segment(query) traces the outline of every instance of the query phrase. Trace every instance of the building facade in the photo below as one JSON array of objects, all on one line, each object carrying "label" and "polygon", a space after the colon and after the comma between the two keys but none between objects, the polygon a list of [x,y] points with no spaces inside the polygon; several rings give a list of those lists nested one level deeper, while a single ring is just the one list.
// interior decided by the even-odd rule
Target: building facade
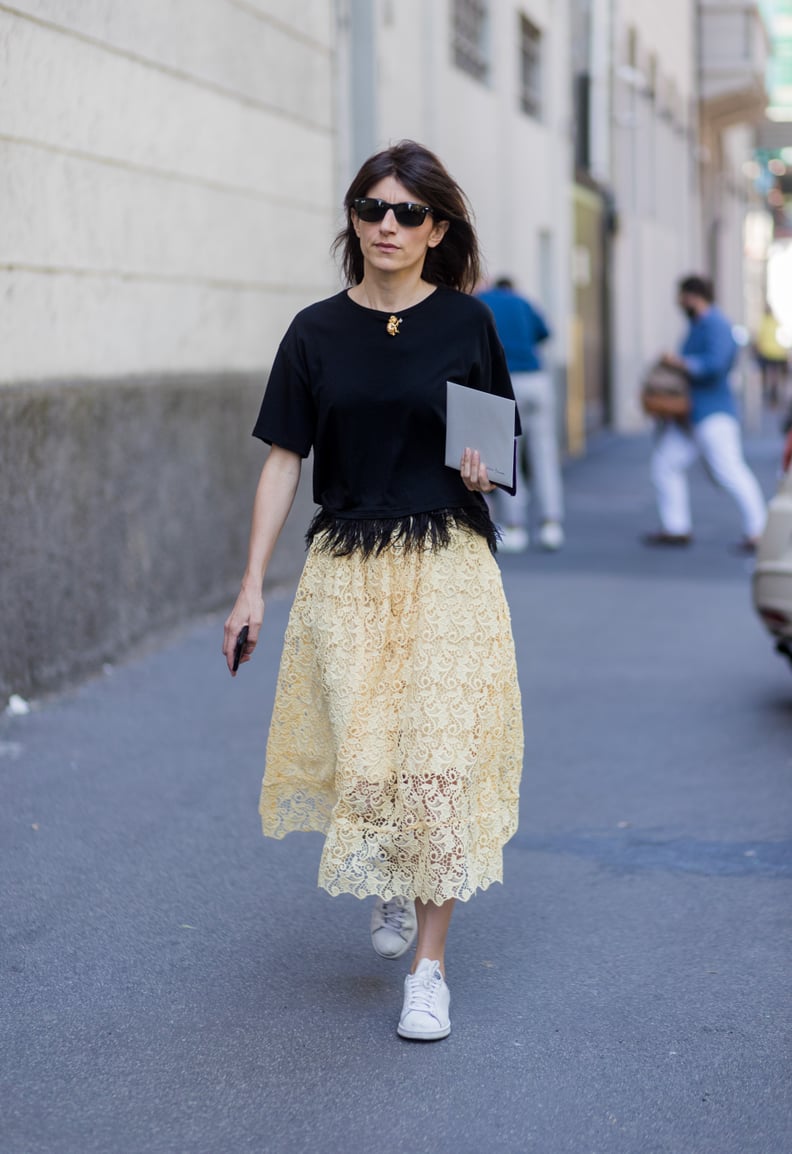
[{"label": "building facade", "polygon": [[[682,327],[675,303],[675,282],[687,272],[704,272],[714,279],[719,299],[736,323],[746,320],[745,219],[754,203],[745,167],[752,155],[756,124],[766,104],[763,81],[767,44],[759,5],[734,0],[668,0],[662,6],[642,0],[573,0],[573,60],[576,100],[576,197],[599,205],[600,264],[608,271],[596,289],[603,297],[586,328],[591,342],[600,332],[609,345],[609,355],[586,361],[587,388],[594,425],[601,413],[617,428],[629,430],[644,424],[638,401],[640,380],[653,357],[677,344]],[[591,247],[576,216],[575,246]]]},{"label": "building facade", "polygon": [[[763,27],[757,5],[731,0],[318,0],[117,0],[80,4],[51,0],[11,0],[0,12],[0,538],[6,544],[0,599],[0,696],[48,688],[101,666],[142,636],[230,596],[243,564],[251,498],[263,451],[248,435],[279,338],[299,307],[340,287],[330,252],[344,189],[365,156],[402,138],[415,138],[437,151],[471,199],[489,277],[506,274],[544,310],[554,333],[545,355],[561,397],[559,439],[574,453],[602,426],[641,427],[637,387],[647,363],[681,333],[673,283],[688,270],[710,271],[734,320],[742,318],[743,222],[752,194],[744,164],[762,103]],[[274,581],[293,575],[302,555],[300,514],[289,526],[270,573]],[[299,498],[307,514],[311,499],[304,484]]]}]

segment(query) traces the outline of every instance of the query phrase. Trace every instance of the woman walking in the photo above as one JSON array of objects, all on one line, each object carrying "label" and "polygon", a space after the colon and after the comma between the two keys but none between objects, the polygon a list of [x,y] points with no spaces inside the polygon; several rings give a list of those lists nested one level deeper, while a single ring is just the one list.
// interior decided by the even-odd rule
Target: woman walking
[{"label": "woman walking", "polygon": [[235,644],[243,626],[249,627],[241,661],[251,660],[263,619],[262,584],[274,545],[292,504],[303,458],[313,449],[313,491],[318,510],[307,533],[309,552],[288,622],[270,731],[260,809],[264,834],[280,837],[293,830],[319,830],[326,834],[318,881],[329,893],[376,897],[370,930],[374,947],[383,957],[399,957],[418,935],[397,1032],[406,1039],[437,1040],[451,1032],[444,949],[454,903],[502,878],[502,847],[516,829],[523,735],[510,619],[494,557],[495,532],[482,494],[493,489],[474,445],[465,451],[458,472],[444,465],[446,380],[511,397],[510,377],[489,310],[469,294],[479,277],[478,246],[463,193],[433,153],[407,140],[366,160],[345,196],[346,226],[336,239],[349,289],[302,310],[292,322],[276,355],[254,433],[271,446],[256,492],[247,566],[237,601],[225,624],[223,651],[232,670]]}]

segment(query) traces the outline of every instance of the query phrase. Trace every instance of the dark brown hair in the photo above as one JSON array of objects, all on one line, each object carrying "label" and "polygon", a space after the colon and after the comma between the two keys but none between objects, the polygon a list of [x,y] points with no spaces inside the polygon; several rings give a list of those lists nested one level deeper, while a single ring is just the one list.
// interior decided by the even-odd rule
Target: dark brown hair
[{"label": "dark brown hair", "polygon": [[711,280],[698,274],[694,274],[684,278],[679,282],[678,289],[679,293],[688,293],[699,297],[711,304],[714,300],[714,288]]},{"label": "dark brown hair", "polygon": [[369,158],[357,173],[345,195],[346,224],[334,241],[333,252],[341,252],[343,274],[348,284],[357,284],[363,279],[364,264],[359,241],[352,224],[351,211],[355,199],[368,195],[372,187],[385,178],[393,176],[407,189],[415,200],[430,206],[434,222],[449,221],[449,227],[439,245],[427,251],[422,275],[429,283],[443,285],[463,291],[473,291],[480,277],[480,262],[477,237],[471,218],[472,214],[467,197],[436,156],[422,145],[410,140],[405,140]]}]

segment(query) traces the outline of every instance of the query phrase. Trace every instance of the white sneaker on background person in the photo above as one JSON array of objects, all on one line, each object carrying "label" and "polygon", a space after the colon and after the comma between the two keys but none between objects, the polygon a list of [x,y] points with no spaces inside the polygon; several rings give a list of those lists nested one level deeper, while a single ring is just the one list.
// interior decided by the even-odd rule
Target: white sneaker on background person
[{"label": "white sneaker on background person", "polygon": [[553,521],[547,521],[541,527],[539,533],[539,542],[542,548],[547,551],[556,551],[563,547],[565,538],[563,528],[559,522]]},{"label": "white sneaker on background person", "polygon": [[372,945],[376,953],[383,958],[396,959],[400,957],[408,950],[415,938],[417,930],[417,922],[414,901],[404,897],[395,897],[388,900],[377,898],[372,912],[370,928]]},{"label": "white sneaker on background person", "polygon": [[528,548],[530,541],[529,535],[526,529],[521,526],[500,526],[500,539],[498,545],[498,549],[504,553],[518,553],[523,552]]}]

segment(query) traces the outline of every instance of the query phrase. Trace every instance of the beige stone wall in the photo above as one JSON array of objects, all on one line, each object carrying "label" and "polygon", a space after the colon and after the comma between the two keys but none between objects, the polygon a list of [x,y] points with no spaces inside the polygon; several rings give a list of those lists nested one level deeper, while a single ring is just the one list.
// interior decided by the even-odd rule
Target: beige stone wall
[{"label": "beige stone wall", "polygon": [[0,9],[3,66],[0,75],[0,300],[0,381],[68,376],[109,378],[135,373],[263,369],[294,310],[336,284],[327,248],[335,225],[333,6],[318,0],[287,4],[274,0],[20,0]]}]

